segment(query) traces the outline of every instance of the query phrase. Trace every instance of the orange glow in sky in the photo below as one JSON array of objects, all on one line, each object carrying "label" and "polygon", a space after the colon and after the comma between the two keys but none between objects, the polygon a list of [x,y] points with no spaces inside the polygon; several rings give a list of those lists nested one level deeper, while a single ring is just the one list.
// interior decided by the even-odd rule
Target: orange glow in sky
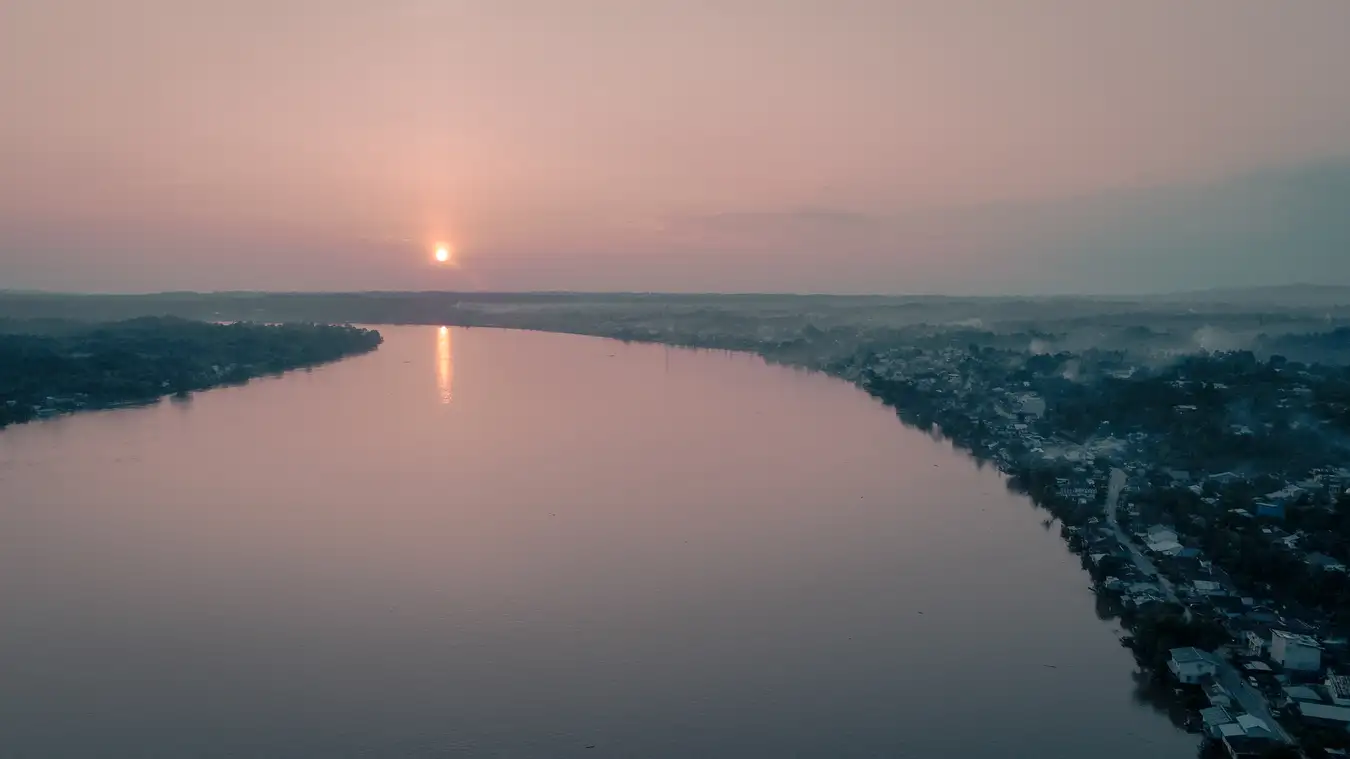
[{"label": "orange glow in sky", "polygon": [[1350,70],[1350,2],[1241,0],[1032,1],[930,0],[835,2],[812,0],[732,3],[519,1],[507,13],[499,0],[363,2],[323,0],[217,3],[206,14],[179,0],[0,0],[0,287],[60,291],[259,290],[396,291],[467,286],[470,272],[497,290],[1010,294],[1160,292],[1307,280],[1350,282],[1349,224],[1328,200],[1350,185],[1350,101],[1337,71]]}]

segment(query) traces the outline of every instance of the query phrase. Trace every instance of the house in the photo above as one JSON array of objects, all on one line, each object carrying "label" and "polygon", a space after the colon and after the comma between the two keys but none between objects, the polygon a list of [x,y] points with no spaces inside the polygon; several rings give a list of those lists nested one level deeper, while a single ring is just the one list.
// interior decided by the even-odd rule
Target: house
[{"label": "house", "polygon": [[1147,546],[1149,551],[1158,555],[1172,557],[1179,556],[1185,549],[1181,544],[1175,541],[1168,542],[1150,543]]},{"label": "house", "polygon": [[1250,738],[1257,738],[1261,739],[1272,740],[1276,737],[1274,731],[1261,719],[1249,714],[1244,714],[1236,717],[1236,723],[1242,728],[1245,735]]},{"label": "house", "polygon": [[1150,526],[1145,537],[1146,542],[1155,542],[1176,541],[1178,537],[1175,531],[1161,524]]},{"label": "house", "polygon": [[1303,716],[1307,719],[1338,724],[1340,726],[1350,725],[1350,707],[1311,703],[1299,703],[1298,707]]},{"label": "house", "polygon": [[1137,609],[1141,609],[1150,605],[1167,603],[1168,599],[1160,590],[1154,589],[1133,592],[1122,600],[1126,605]]},{"label": "house", "polygon": [[1265,495],[1265,500],[1269,502],[1284,505],[1295,502],[1304,493],[1303,489],[1296,485],[1289,485],[1284,488]]},{"label": "house", "polygon": [[1271,658],[1287,670],[1313,672],[1319,671],[1321,667],[1321,648],[1319,643],[1308,635],[1293,633],[1282,630],[1273,630],[1272,634],[1270,654]]},{"label": "house", "polygon": [[1210,708],[1200,710],[1199,714],[1201,718],[1205,733],[1214,738],[1222,738],[1222,725],[1235,725],[1234,719],[1226,709],[1220,706],[1215,706]]},{"label": "house", "polygon": [[1176,532],[1161,525],[1151,526],[1145,536],[1146,547],[1151,552],[1162,555],[1175,556],[1185,549],[1178,541]]},{"label": "house", "polygon": [[[1283,628],[1292,633],[1306,635],[1316,638],[1319,633],[1319,629],[1317,627],[1297,618],[1284,620]],[[1325,645],[1319,639],[1318,644],[1320,648],[1325,648]]]},{"label": "house", "polygon": [[1232,759],[1243,759],[1259,757],[1269,749],[1272,745],[1269,740],[1254,738],[1239,734],[1234,736],[1225,735],[1222,739],[1222,744]]},{"label": "house", "polygon": [[1322,703],[1325,701],[1318,692],[1309,687],[1308,686],[1287,686],[1282,688],[1284,695],[1292,701],[1314,703]]},{"label": "house", "polygon": [[1324,682],[1324,686],[1334,705],[1341,706],[1350,706],[1350,677],[1329,672]]},{"label": "house", "polygon": [[1231,707],[1233,700],[1232,695],[1218,681],[1213,681],[1205,685],[1204,689],[1207,700],[1214,707]]},{"label": "house", "polygon": [[1212,654],[1190,647],[1171,649],[1168,667],[1178,681],[1187,684],[1198,684],[1206,677],[1213,676],[1217,671],[1217,661]]}]

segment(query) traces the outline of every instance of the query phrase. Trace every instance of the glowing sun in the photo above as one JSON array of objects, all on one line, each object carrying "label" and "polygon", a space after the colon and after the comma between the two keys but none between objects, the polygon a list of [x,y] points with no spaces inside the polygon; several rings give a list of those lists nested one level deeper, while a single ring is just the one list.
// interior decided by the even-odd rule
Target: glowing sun
[{"label": "glowing sun", "polygon": [[441,244],[435,247],[434,256],[435,260],[440,263],[446,263],[450,261],[451,257],[451,250],[449,246],[444,244]]}]

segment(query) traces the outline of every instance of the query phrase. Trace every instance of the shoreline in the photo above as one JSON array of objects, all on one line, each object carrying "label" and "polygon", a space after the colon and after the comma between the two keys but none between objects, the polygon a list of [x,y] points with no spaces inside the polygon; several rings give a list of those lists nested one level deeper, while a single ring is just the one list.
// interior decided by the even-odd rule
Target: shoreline
[{"label": "shoreline", "polygon": [[[980,465],[991,464],[1004,476],[1007,488],[1026,496],[1035,508],[1044,510],[1061,523],[1060,535],[1070,553],[1077,554],[1099,600],[1099,617],[1103,611],[1125,631],[1120,644],[1133,652],[1145,699],[1164,711],[1179,730],[1201,739],[1201,748],[1223,751],[1227,743],[1201,728],[1198,712],[1211,703],[1192,686],[1179,685],[1167,667],[1167,654],[1179,644],[1228,650],[1233,637],[1212,619],[1197,620],[1190,605],[1182,602],[1167,575],[1148,561],[1116,519],[1111,496],[1119,500],[1131,481],[1116,461],[1101,470],[1085,471],[1094,494],[1085,510],[1081,490],[1043,477],[1056,465],[1029,455],[1019,457],[973,433],[985,420],[970,425],[950,424],[953,408],[931,408],[943,394],[925,394],[921,403],[906,407],[873,374],[875,362],[837,364],[786,356],[742,340],[696,340],[608,334],[603,330],[553,329],[537,326],[448,323],[448,326],[513,329],[593,337],[698,350],[729,351],[753,355],[769,363],[813,371],[849,383],[893,410],[903,424],[942,438]],[[1235,693],[1244,710],[1269,726],[1266,732],[1274,746],[1300,743],[1273,715],[1264,695],[1244,681],[1229,662],[1220,657],[1221,678]],[[1091,558],[1104,548],[1112,558],[1138,558],[1137,573],[1116,569],[1114,575],[1100,571]],[[1060,489],[1072,491],[1081,501],[1075,504],[1061,495]],[[1123,478],[1113,494],[1110,484],[1116,471]],[[1124,591],[1139,590],[1141,585],[1153,585],[1139,596]],[[1119,575],[1137,580],[1125,588]],[[1170,626],[1180,624],[1180,640]],[[1003,435],[1003,443],[1020,434]],[[989,456],[991,446],[1000,452]]]},{"label": "shoreline", "polygon": [[[1022,494],[1061,523],[1060,535],[1090,577],[1101,615],[1115,618],[1128,633],[1120,642],[1133,651],[1143,697],[1168,713],[1176,727],[1196,735],[1197,715],[1213,694],[1192,685],[1179,684],[1168,669],[1170,651],[1203,649],[1226,667],[1223,685],[1233,692],[1224,696],[1264,725],[1271,744],[1305,744],[1307,727],[1288,712],[1271,712],[1266,694],[1278,696],[1278,684],[1251,689],[1227,662],[1260,661],[1246,652],[1238,633],[1249,617],[1268,616],[1283,629],[1316,631],[1335,638],[1343,621],[1287,600],[1270,590],[1258,594],[1230,577],[1223,555],[1206,562],[1211,533],[1245,529],[1243,521],[1196,532],[1167,512],[1176,497],[1227,507],[1235,489],[1294,474],[1284,472],[1240,473],[1202,467],[1199,478],[1169,468],[1177,457],[1202,459],[1205,454],[1158,444],[1169,432],[1140,423],[1137,432],[1097,432],[1087,437],[1059,424],[1058,396],[1036,397],[1040,389],[1029,382],[1010,383],[1001,374],[1010,360],[1028,365],[1037,360],[1087,362],[1087,353],[1049,356],[1021,348],[957,347],[965,336],[897,333],[880,338],[853,332],[836,337],[808,326],[799,336],[773,339],[744,330],[702,331],[677,323],[640,328],[621,322],[559,325],[520,323],[520,313],[498,321],[490,314],[457,314],[447,319],[404,319],[363,322],[373,324],[475,327],[576,335],[700,350],[734,351],[753,355],[768,363],[807,370],[845,381],[890,407],[903,424],[942,438],[981,465],[990,463],[1004,475],[1007,488]],[[1167,523],[1173,547],[1161,554],[1140,529],[1151,521],[1150,535]],[[1328,483],[1316,496],[1318,505],[1340,492]],[[1109,383],[1090,390],[1113,404]],[[1138,551],[1142,543],[1159,559],[1157,567]],[[1199,579],[1222,593],[1196,592]],[[1179,406],[1166,409],[1174,417],[1197,407]],[[1306,497],[1293,508],[1315,508]],[[1208,733],[1205,746],[1222,743]],[[1316,449],[1301,460],[1326,454]],[[1126,480],[1112,486],[1118,471]]]},{"label": "shoreline", "polygon": [[187,399],[192,393],[245,384],[258,378],[313,368],[377,350],[384,340],[378,331],[348,326],[303,324],[269,325],[242,322],[215,324],[172,318],[151,317],[108,323],[65,323],[57,326],[36,324],[30,333],[13,328],[0,334],[0,355],[7,371],[0,373],[0,429],[80,413],[157,405],[166,398]]}]

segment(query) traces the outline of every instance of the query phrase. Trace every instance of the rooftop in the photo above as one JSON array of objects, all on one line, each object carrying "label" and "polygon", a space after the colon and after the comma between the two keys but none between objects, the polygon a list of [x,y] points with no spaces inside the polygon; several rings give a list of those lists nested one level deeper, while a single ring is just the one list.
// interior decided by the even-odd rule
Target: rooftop
[{"label": "rooftop", "polygon": [[1306,686],[1289,686],[1282,689],[1289,698],[1298,701],[1321,703],[1323,700],[1321,695],[1311,688]]},{"label": "rooftop", "polygon": [[1307,647],[1320,648],[1320,643],[1309,635],[1289,632],[1282,630],[1272,630],[1272,639],[1278,638],[1284,640],[1286,644],[1294,644]]},{"label": "rooftop", "polygon": [[1229,746],[1231,756],[1256,756],[1270,745],[1269,741],[1241,735],[1228,736],[1224,735],[1224,742]]},{"label": "rooftop", "polygon": [[1225,708],[1216,706],[1200,710],[1199,714],[1203,722],[1207,725],[1221,725],[1233,721],[1231,716]]},{"label": "rooftop", "polygon": [[1350,707],[1334,706],[1322,704],[1306,703],[1300,703],[1299,708],[1304,717],[1350,723]]},{"label": "rooftop", "polygon": [[1350,677],[1342,675],[1328,674],[1326,681],[1326,687],[1331,691],[1333,696],[1343,698],[1350,696]]},{"label": "rooftop", "polygon": [[1213,663],[1214,659],[1212,655],[1207,652],[1202,651],[1193,647],[1182,647],[1169,650],[1172,660],[1179,664],[1195,662],[1200,662]]},{"label": "rooftop", "polygon": [[1250,714],[1238,715],[1236,719],[1237,724],[1249,735],[1260,730],[1271,734],[1269,727],[1265,721]]}]

